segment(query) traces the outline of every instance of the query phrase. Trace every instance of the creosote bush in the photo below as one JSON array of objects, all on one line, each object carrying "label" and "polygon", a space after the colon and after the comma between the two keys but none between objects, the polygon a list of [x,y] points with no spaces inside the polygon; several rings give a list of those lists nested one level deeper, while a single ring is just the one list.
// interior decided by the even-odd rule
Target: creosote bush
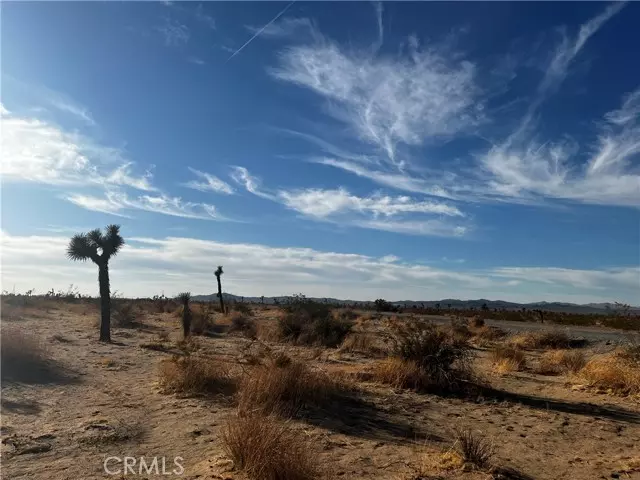
[{"label": "creosote bush", "polygon": [[229,394],[233,392],[234,382],[229,371],[225,366],[210,358],[205,358],[191,355],[180,357],[176,356],[171,359],[162,361],[159,366],[159,384],[166,393],[180,393],[196,395],[213,394]]},{"label": "creosote bush", "polygon": [[308,439],[300,432],[294,430],[288,422],[284,422],[275,417],[252,414],[242,415],[229,419],[222,432],[222,443],[226,453],[234,461],[234,467],[244,472],[250,480],[311,480],[319,477],[319,470]]},{"label": "creosote bush", "polygon": [[[468,342],[430,324],[419,320],[410,320],[405,322],[398,322],[394,324],[391,338],[391,349],[392,355],[395,359],[382,363],[380,369],[395,370],[400,372],[396,377],[409,379],[400,383],[413,384],[415,389],[445,393],[459,391],[473,376],[471,364],[472,354],[471,348]],[[387,374],[379,376],[374,373],[382,382]],[[398,364],[397,358],[403,363]]]},{"label": "creosote bush", "polygon": [[294,298],[292,302],[284,307],[284,315],[278,319],[278,331],[280,339],[299,344],[314,345],[322,345],[328,347],[337,347],[352,329],[353,321],[333,317],[330,306],[309,300],[301,295]]}]

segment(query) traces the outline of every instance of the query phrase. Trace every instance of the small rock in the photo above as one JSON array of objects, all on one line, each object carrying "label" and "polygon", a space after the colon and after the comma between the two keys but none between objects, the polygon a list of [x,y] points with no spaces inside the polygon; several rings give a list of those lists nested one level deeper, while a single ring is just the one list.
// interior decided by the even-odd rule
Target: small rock
[{"label": "small rock", "polygon": [[26,454],[30,454],[43,453],[48,451],[52,449],[51,445],[42,443],[44,444],[37,444],[26,447],[17,452],[18,455]]}]

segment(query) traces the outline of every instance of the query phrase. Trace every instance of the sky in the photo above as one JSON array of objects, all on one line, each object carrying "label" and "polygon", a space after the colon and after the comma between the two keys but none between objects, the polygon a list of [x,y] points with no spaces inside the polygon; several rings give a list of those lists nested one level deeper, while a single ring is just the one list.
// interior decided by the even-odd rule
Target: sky
[{"label": "sky", "polygon": [[2,289],[15,292],[66,290],[71,283],[84,293],[97,295],[97,267],[68,260],[65,254],[70,235],[117,223],[127,244],[110,263],[112,289],[125,296],[174,295],[185,290],[204,295],[216,289],[213,271],[222,264],[224,291],[245,296],[305,295],[366,300],[498,299],[521,302],[547,301],[640,303],[640,29],[640,3],[562,2],[382,2],[1,2],[1,196]]}]

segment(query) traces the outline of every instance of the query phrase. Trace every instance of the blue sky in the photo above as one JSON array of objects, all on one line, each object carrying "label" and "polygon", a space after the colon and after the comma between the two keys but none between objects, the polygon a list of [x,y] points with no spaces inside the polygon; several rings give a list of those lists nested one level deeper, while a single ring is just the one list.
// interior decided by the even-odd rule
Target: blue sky
[{"label": "blue sky", "polygon": [[224,264],[226,291],[247,295],[303,294],[363,299],[491,298],[519,301],[636,302],[640,291],[640,64],[638,60],[640,3],[380,3],[358,2],[306,3],[2,2],[2,289],[45,291],[74,283],[87,293],[97,293],[93,266],[68,263],[63,252],[70,233],[119,222],[128,245],[112,264],[112,288],[130,296],[212,291],[214,267]]}]

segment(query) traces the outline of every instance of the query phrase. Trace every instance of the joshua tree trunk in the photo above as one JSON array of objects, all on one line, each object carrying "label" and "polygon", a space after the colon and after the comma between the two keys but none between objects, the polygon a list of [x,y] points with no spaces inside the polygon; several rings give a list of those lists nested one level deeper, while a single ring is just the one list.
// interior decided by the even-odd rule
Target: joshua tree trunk
[{"label": "joshua tree trunk", "polygon": [[108,263],[104,262],[99,265],[99,285],[101,308],[100,341],[110,342],[110,291],[108,267]]},{"label": "joshua tree trunk", "polygon": [[217,275],[218,293],[220,304],[221,313],[225,313],[224,303],[223,299],[220,275]]}]

